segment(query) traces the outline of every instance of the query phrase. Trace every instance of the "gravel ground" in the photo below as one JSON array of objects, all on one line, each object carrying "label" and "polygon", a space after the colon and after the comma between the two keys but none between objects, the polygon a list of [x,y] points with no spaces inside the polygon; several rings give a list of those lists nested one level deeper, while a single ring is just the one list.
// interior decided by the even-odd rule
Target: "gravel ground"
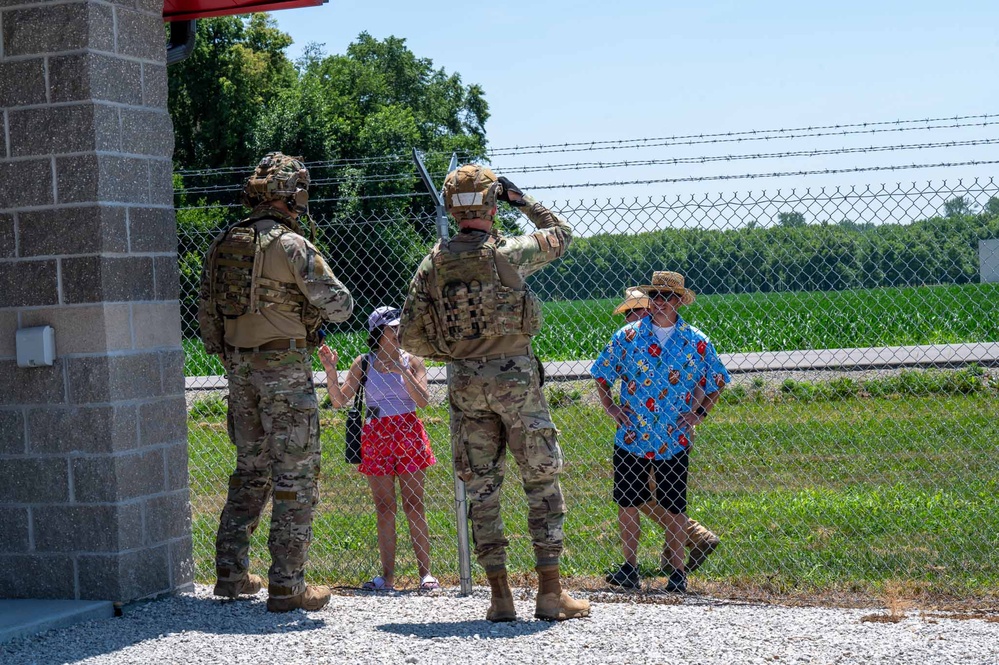
[{"label": "gravel ground", "polygon": [[303,663],[647,663],[883,663],[920,665],[999,663],[999,623],[981,618],[960,620],[916,613],[896,623],[862,621],[872,610],[785,607],[738,604],[691,595],[671,604],[634,603],[624,594],[595,594],[592,618],[555,624],[533,620],[532,591],[522,592],[516,606],[523,621],[494,625],[483,620],[489,592],[481,588],[465,599],[448,589],[429,596],[412,593],[335,595],[327,608],[317,613],[268,614],[264,607],[265,592],[248,601],[219,601],[210,596],[210,588],[199,586],[194,593],[126,607],[123,617],[79,625],[0,645],[0,663],[23,664],[73,663],[108,664]]}]

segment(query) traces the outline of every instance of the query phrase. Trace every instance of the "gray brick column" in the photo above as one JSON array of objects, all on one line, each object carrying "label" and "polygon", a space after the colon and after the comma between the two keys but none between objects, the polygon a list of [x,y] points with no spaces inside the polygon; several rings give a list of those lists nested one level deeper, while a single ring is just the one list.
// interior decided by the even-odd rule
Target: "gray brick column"
[{"label": "gray brick column", "polygon": [[[104,599],[128,601],[189,587],[192,575],[185,408],[176,253],[176,233],[171,191],[173,132],[168,114],[162,0],[0,0],[0,359],[0,597]],[[55,328],[57,361],[53,367],[18,369],[15,360],[15,329],[48,324]]]}]

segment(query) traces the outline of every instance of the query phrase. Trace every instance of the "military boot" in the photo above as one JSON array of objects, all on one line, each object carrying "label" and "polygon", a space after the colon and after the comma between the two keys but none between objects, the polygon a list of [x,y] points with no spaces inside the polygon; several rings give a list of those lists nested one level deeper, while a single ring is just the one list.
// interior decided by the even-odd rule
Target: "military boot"
[{"label": "military boot", "polygon": [[269,597],[267,601],[267,611],[272,612],[286,612],[298,609],[309,611],[318,611],[327,605],[331,596],[331,590],[325,586],[315,586],[309,585],[304,592],[295,596],[280,598]]},{"label": "military boot", "polygon": [[254,595],[259,592],[263,585],[263,580],[259,575],[249,574],[245,578],[234,581],[224,581],[218,580],[214,588],[214,595],[231,599],[235,599],[242,595]]},{"label": "military boot", "polygon": [[561,588],[559,566],[553,565],[536,567],[539,577],[539,589],[536,604],[535,618],[550,621],[560,621],[577,618],[588,617],[590,613],[590,601],[573,599],[570,595]]},{"label": "military boot", "polygon": [[508,622],[517,620],[516,612],[506,569],[488,572],[487,576],[491,589],[491,602],[485,618],[490,622]]}]

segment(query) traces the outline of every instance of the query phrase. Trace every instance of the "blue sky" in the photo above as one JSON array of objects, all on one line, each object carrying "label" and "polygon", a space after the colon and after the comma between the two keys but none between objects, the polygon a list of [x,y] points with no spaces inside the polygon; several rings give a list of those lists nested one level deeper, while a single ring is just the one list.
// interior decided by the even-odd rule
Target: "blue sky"
[{"label": "blue sky", "polygon": [[[342,52],[361,30],[378,37],[403,36],[412,51],[484,88],[491,110],[486,133],[491,147],[636,138],[946,116],[999,113],[996,67],[999,62],[999,2],[732,2],[666,3],[590,2],[417,3],[382,0],[332,1],[322,7],[273,13],[280,27],[294,38],[293,57],[309,42],[323,43],[328,53]],[[885,164],[999,159],[995,145],[957,148],[685,166],[655,166],[522,175],[517,184],[532,185],[833,168]],[[599,160],[646,159],[997,138],[999,125],[986,127],[745,144],[722,144],[495,158],[497,168]],[[998,171],[995,166],[738,181],[623,186],[551,191],[551,196],[596,198],[748,190],[988,176]]]}]

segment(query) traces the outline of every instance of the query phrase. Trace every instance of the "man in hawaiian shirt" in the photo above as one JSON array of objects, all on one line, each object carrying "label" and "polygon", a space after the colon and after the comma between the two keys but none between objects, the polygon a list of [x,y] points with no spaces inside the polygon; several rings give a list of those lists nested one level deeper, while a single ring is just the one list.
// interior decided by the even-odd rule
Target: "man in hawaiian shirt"
[{"label": "man in hawaiian shirt", "polygon": [[[653,274],[652,285],[637,287],[650,298],[651,314],[618,330],[590,368],[605,412],[617,423],[614,456],[614,499],[619,507],[619,526],[625,563],[606,579],[609,583],[630,588],[640,587],[637,565],[637,551],[641,533],[639,506],[651,498],[648,480],[650,467],[656,478],[656,500],[670,515],[666,526],[672,572],[666,590],[683,592],[687,589],[683,555],[686,525],[686,493],[689,450],[694,427],[704,420],[730,378],[714,347],[702,332],[683,321],[677,311],[679,307],[694,302],[695,293],[685,287],[683,276],[676,272],[658,271]],[[622,380],[621,405],[614,403],[611,390],[617,379]],[[700,386],[705,396],[698,405],[693,395]]]}]

